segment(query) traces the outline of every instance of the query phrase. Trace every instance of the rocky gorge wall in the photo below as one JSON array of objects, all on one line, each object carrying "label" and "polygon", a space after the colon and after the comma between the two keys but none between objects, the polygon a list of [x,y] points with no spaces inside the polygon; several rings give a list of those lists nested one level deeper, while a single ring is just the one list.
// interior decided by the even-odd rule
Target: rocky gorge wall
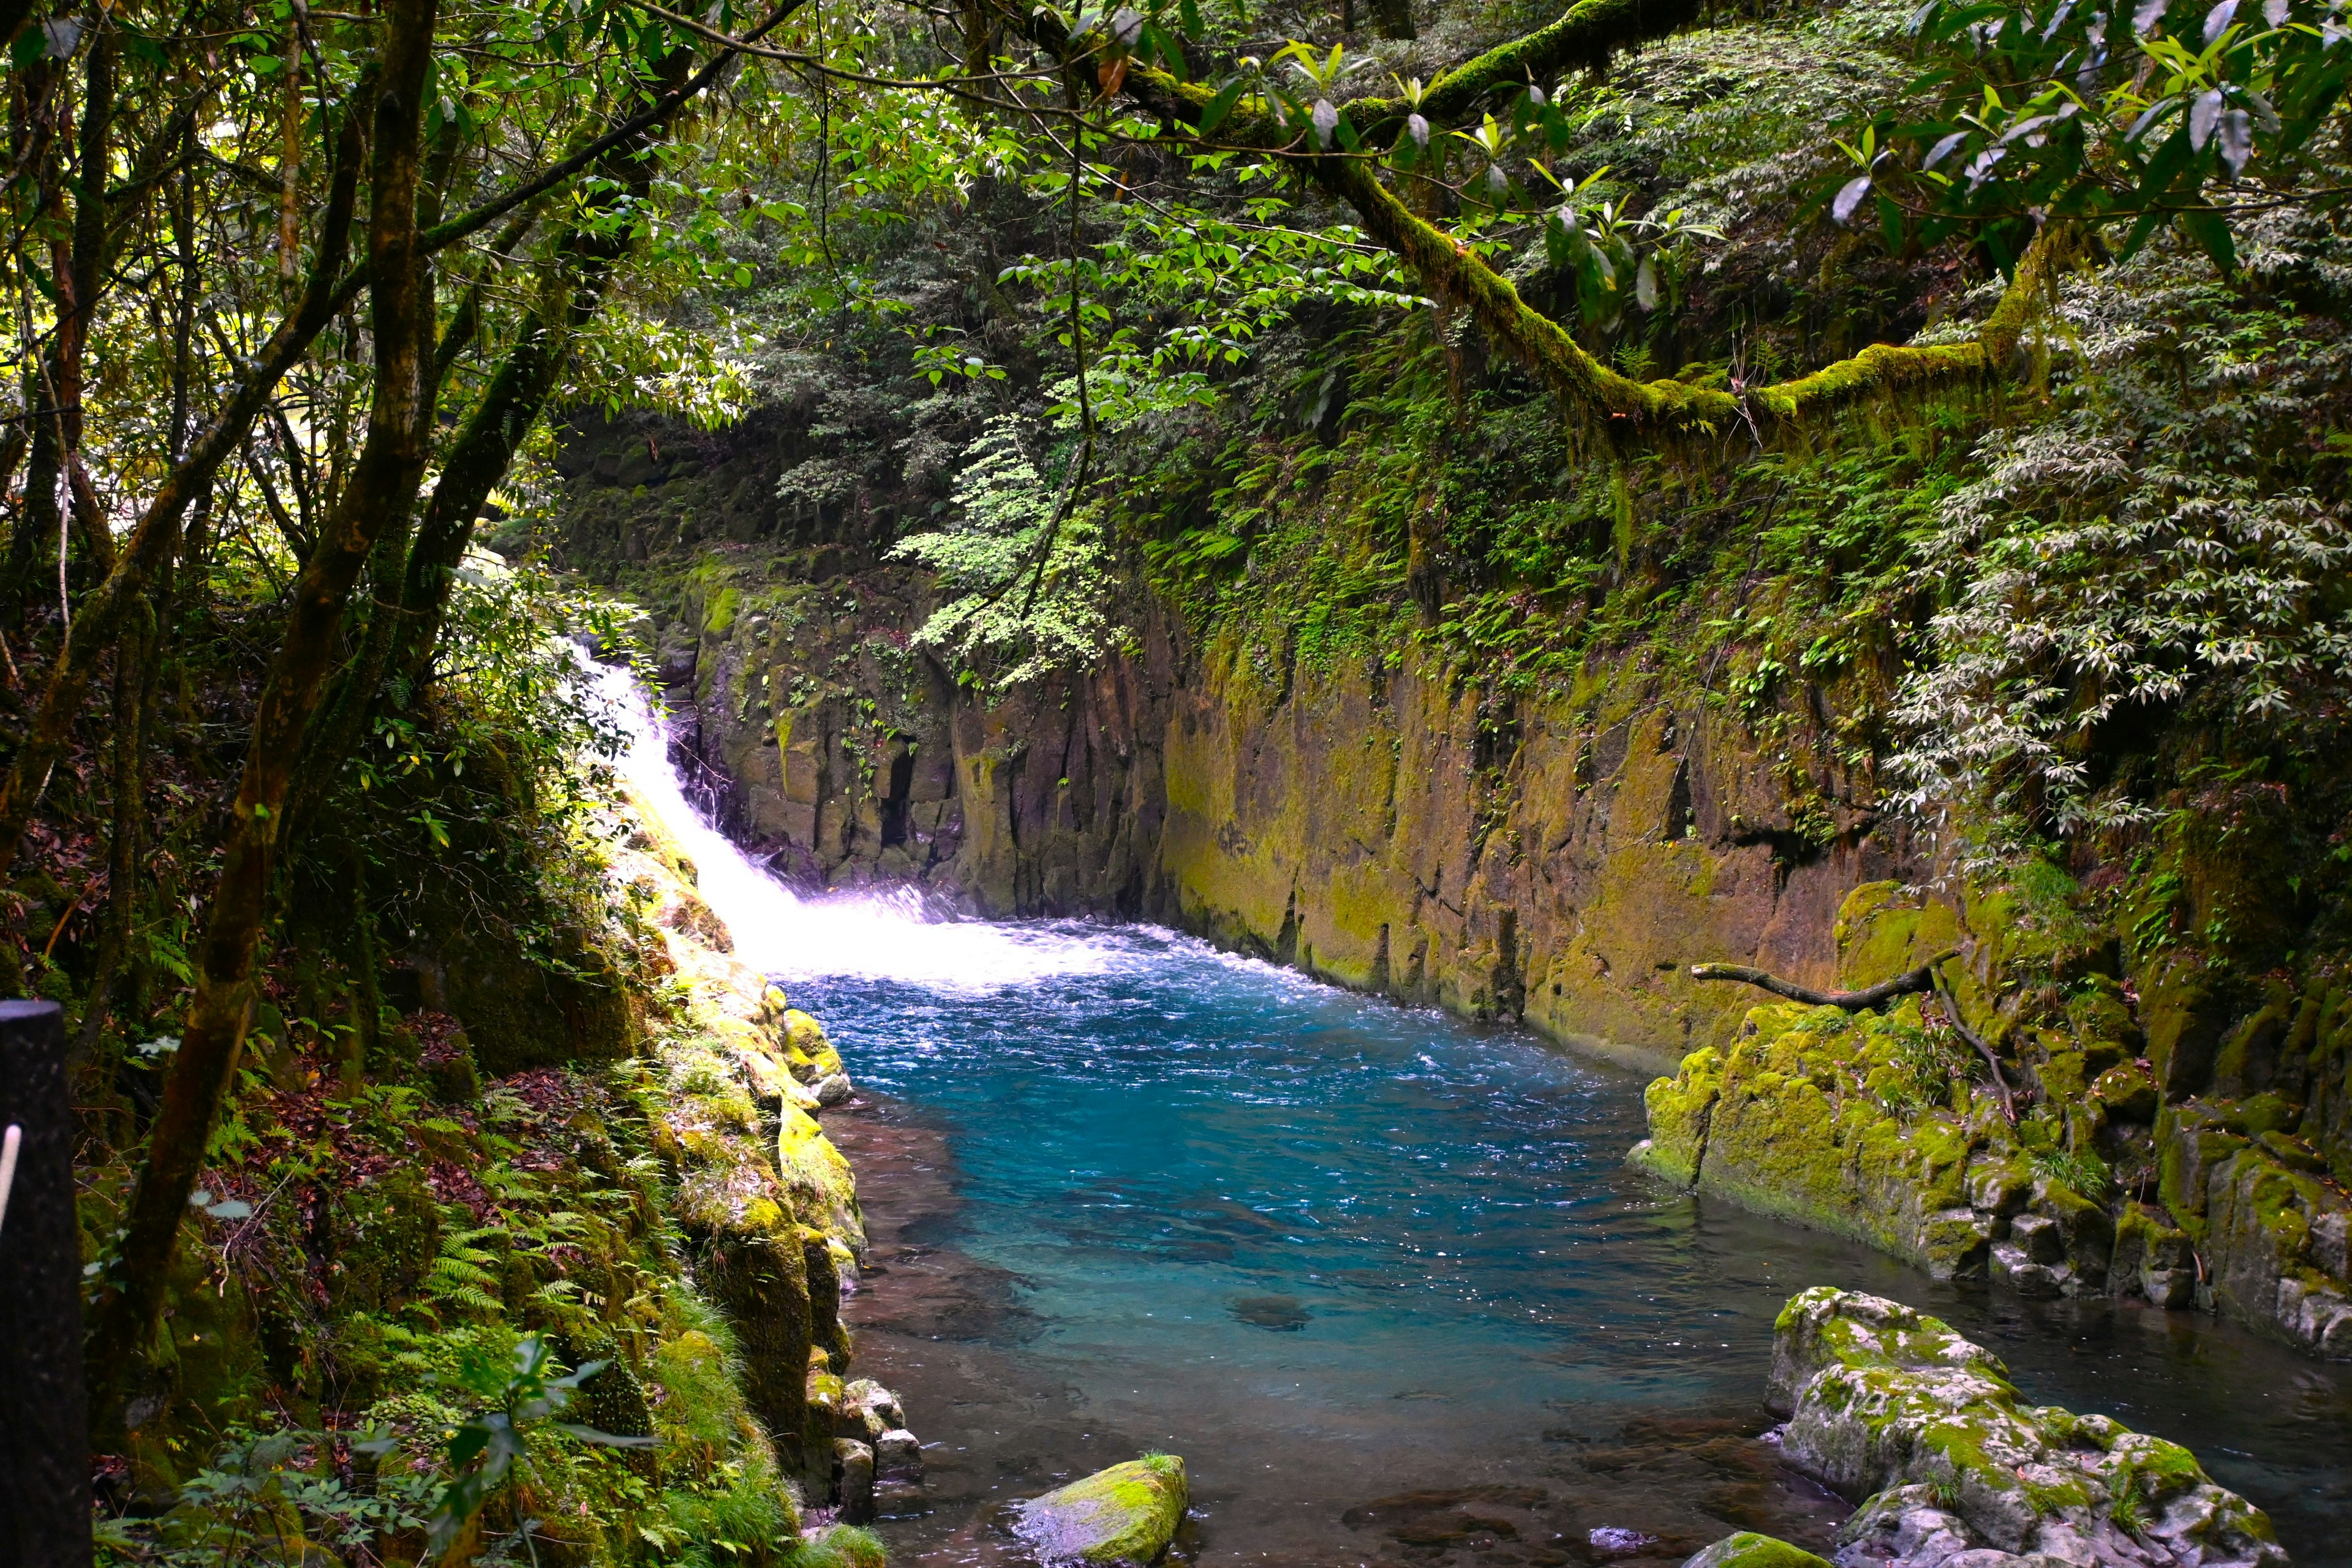
[{"label": "rocky gorge wall", "polygon": [[1632,670],[1501,721],[1469,689],[1414,655],[1290,673],[1279,685],[1188,647],[1161,626],[1101,671],[985,703],[958,689],[907,641],[928,607],[911,573],[887,568],[835,584],[757,583],[721,557],[696,567],[661,637],[660,667],[722,820],[786,875],[818,886],[910,882],[984,915],[1102,911],[1161,920],[1349,987],[1482,1019],[1523,1022],[1551,1037],[1658,1068],[1736,1026],[1746,1000],[1688,978],[1691,963],[1729,959],[1825,984],[1837,967],[1832,929],[1845,894],[1902,865],[1895,848],[1864,832],[1790,857],[1797,831],[1757,749],[1700,704],[1679,705],[1662,682]]},{"label": "rocky gorge wall", "polygon": [[[2025,1294],[2127,1293],[2162,1307],[2207,1306],[2327,1354],[2352,1354],[2343,1239],[2352,1160],[2352,1001],[2328,971],[2250,988],[2221,963],[2118,937],[2065,871],[2045,865],[1967,895],[1877,813],[1874,783],[1835,742],[1841,690],[1807,684],[1795,723],[1764,724],[1649,643],[1633,645],[1540,695],[1504,699],[1415,637],[1326,658],[1188,631],[1166,605],[1139,605],[1125,648],[1096,668],[982,700],[913,641],[934,600],[923,573],[887,554],[895,520],[796,508],[777,447],[752,435],[661,466],[643,432],[594,430],[575,442],[559,552],[646,600],[661,680],[715,815],[781,874],[808,886],[909,886],[950,907],[987,915],[1097,912],[1160,921],[1356,989],[1529,1028],[1656,1072],[1644,1163],[1667,1179],[1861,1237],[1942,1275],[1994,1275]],[[1812,987],[1870,984],[1956,950],[1951,998],[1911,1000],[1881,1017],[1754,1005],[1756,991],[1693,979],[1696,962],[1747,963]],[[2259,899],[2225,830],[2184,841],[2164,921],[2194,931]],[[1961,1042],[1972,1032],[2005,1059],[2029,1117],[2013,1121]]]},{"label": "rocky gorge wall", "polygon": [[[1825,755],[1781,743],[1771,755],[1716,702],[1630,660],[1540,701],[1501,705],[1420,648],[1269,669],[1241,647],[1196,647],[1162,608],[1145,606],[1126,651],[1095,670],[981,700],[909,639],[933,606],[926,576],[842,528],[797,539],[769,494],[775,458],[756,445],[726,463],[647,467],[645,437],[630,431],[574,457],[563,555],[651,600],[658,676],[708,802],[729,832],[768,854],[771,868],[806,886],[908,884],[983,915],[1102,912],[1164,921],[1355,989],[1510,1022],[1656,1068],[1736,1027],[1747,1000],[1686,976],[1694,962],[1736,960],[1820,984],[1834,977],[1837,910],[1851,889],[1905,870],[1902,844],[1873,831],[1868,791]],[[639,565],[649,535],[690,545],[669,567]]]}]

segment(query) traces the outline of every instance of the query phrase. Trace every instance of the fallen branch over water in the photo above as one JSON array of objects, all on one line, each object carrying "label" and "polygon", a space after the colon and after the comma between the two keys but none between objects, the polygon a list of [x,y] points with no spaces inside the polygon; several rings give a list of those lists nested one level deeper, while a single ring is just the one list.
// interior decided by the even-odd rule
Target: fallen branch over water
[{"label": "fallen branch over water", "polygon": [[1752,984],[1783,997],[1807,1005],[1834,1006],[1849,1012],[1868,1011],[1901,995],[1929,993],[1937,988],[1936,971],[1940,964],[1957,955],[1957,950],[1947,950],[1906,973],[1871,987],[1856,991],[1823,991],[1805,986],[1750,966],[1727,963],[1703,963],[1691,966],[1692,978],[1702,981],[1732,981]]},{"label": "fallen branch over water", "polygon": [[1731,981],[1752,984],[1783,997],[1807,1005],[1837,1007],[1849,1012],[1869,1011],[1901,995],[1933,993],[1942,1002],[1954,1029],[1986,1062],[2007,1120],[2013,1124],[2017,1118],[2013,1095],[1993,1051],[1984,1039],[1965,1025],[1958,1001],[1938,973],[1941,964],[1957,955],[1957,950],[1948,950],[1903,973],[1872,987],[1855,991],[1823,991],[1805,986],[1750,966],[1727,963],[1706,963],[1691,966],[1692,978],[1702,981]]}]

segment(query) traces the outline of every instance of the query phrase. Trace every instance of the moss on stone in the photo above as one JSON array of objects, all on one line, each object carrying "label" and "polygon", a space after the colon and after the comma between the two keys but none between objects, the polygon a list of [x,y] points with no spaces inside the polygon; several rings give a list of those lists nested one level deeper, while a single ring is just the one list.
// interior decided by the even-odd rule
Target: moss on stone
[{"label": "moss on stone", "polygon": [[416,1169],[400,1167],[342,1191],[336,1204],[329,1302],[337,1312],[375,1312],[414,1295],[435,1263],[441,1226],[440,1205]]},{"label": "moss on stone", "polygon": [[[1748,1206],[1859,1237],[1947,1275],[1978,1268],[1987,1235],[1964,1213],[1968,1169],[1978,1135],[1964,1116],[1921,1097],[1917,1052],[1922,1037],[1916,1004],[1880,1016],[1780,1003],[1750,1009],[1739,1037],[1727,1052],[1706,1048],[1689,1056],[1675,1078],[1655,1080],[1644,1095],[1653,1134],[1633,1158],[1656,1174],[1733,1198]],[[1933,1092],[1950,1097],[1948,1083],[1939,1079]]]},{"label": "moss on stone", "polygon": [[1684,1568],[1831,1568],[1826,1560],[1780,1540],[1752,1531],[1742,1531],[1712,1544],[1688,1560]]},{"label": "moss on stone", "polygon": [[2152,1073],[2134,1061],[2106,1068],[2089,1087],[2088,1095],[2108,1121],[2147,1125],[2154,1121],[2161,1100],[2158,1088]]},{"label": "moss on stone", "polygon": [[1675,1077],[1656,1079],[1643,1092],[1651,1136],[1634,1153],[1636,1163],[1676,1184],[1690,1185],[1696,1182],[1706,1149],[1708,1124],[1723,1082],[1724,1057],[1710,1046],[1687,1055]]},{"label": "moss on stone", "polygon": [[[2047,1550],[2104,1561],[2240,1562],[2285,1568],[2263,1513],[2210,1481],[2185,1448],[2125,1428],[2109,1417],[2022,1405],[2000,1361],[1932,1317],[1884,1299],[1820,1286],[1792,1299],[1779,1318],[1768,1403],[1789,1415],[1781,1449],[1789,1462],[1848,1496],[1860,1498],[1926,1486],[1979,1544],[2020,1555]],[[2149,1499],[2162,1521],[2130,1530],[2118,1523],[2118,1499]],[[1877,1513],[1873,1499],[1857,1510],[1857,1520]]]},{"label": "moss on stone", "polygon": [[782,1568],[887,1568],[887,1548],[877,1536],[863,1527],[838,1525],[811,1534],[783,1559]]},{"label": "moss on stone", "polygon": [[1111,1467],[1020,1506],[1015,1529],[1046,1563],[1150,1564],[1165,1553],[1190,1500],[1184,1460],[1173,1455],[1156,1454]]}]

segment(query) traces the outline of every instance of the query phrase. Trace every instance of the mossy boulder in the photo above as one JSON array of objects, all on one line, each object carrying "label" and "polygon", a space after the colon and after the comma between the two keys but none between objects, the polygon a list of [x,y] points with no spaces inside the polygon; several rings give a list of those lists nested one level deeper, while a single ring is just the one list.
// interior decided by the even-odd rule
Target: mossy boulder
[{"label": "mossy boulder", "polygon": [[1150,1564],[1164,1554],[1183,1517],[1190,1500],[1184,1461],[1174,1455],[1151,1455],[1109,1468],[1020,1506],[1013,1528],[1046,1563]]},{"label": "mossy boulder", "polygon": [[828,1040],[821,1024],[810,1015],[797,1009],[787,1009],[782,1015],[782,1025],[785,1059],[803,1082],[813,1085],[845,1071],[841,1057]]},{"label": "mossy boulder", "polygon": [[825,1136],[813,1116],[788,1105],[781,1111],[776,1165],[802,1223],[842,1239],[854,1254],[863,1255],[866,1242],[853,1173],[845,1159]]},{"label": "mossy boulder", "polygon": [[809,1533],[784,1560],[788,1568],[887,1568],[887,1551],[879,1539],[866,1529],[846,1525],[839,1525]]},{"label": "mossy boulder", "polygon": [[1684,1568],[1832,1568],[1827,1560],[1773,1537],[1751,1531],[1742,1531],[1719,1541],[1688,1559]]},{"label": "mossy boulder", "polygon": [[1674,1184],[1687,1186],[1696,1183],[1712,1115],[1723,1084],[1724,1053],[1707,1046],[1685,1057],[1675,1076],[1653,1080],[1643,1094],[1651,1136],[1635,1146],[1630,1157],[1633,1163]]},{"label": "mossy boulder", "polygon": [[2160,1101],[2159,1089],[2150,1070],[2133,1061],[2105,1068],[2089,1087],[2089,1095],[2110,1122],[2146,1124],[2154,1121]]},{"label": "mossy boulder", "polygon": [[1758,1209],[1864,1239],[1945,1278],[1982,1272],[1990,1230],[1969,1206],[1966,1176],[1979,1138],[1972,1119],[1975,1102],[1923,1029],[1916,1002],[1880,1016],[1847,1014],[1836,1008],[1780,1004],[1753,1007],[1729,1049],[1702,1048],[1685,1058],[1675,1078],[1654,1080],[1644,1094],[1653,1135],[1633,1152],[1633,1163],[1665,1178]]},{"label": "mossy boulder", "polygon": [[[2000,1360],[1932,1317],[1881,1298],[1820,1286],[1793,1298],[1779,1318],[1767,1404],[1789,1416],[1781,1445],[1787,1461],[1848,1497],[1864,1500],[1848,1532],[1880,1529],[1891,1509],[1905,1540],[1952,1534],[1963,1548],[2049,1555],[2067,1562],[2190,1568],[2286,1568],[2263,1512],[2212,1482],[2188,1450],[2100,1416],[2025,1405]],[[1911,1517],[1932,1504],[1937,1519]],[[1900,1498],[1885,1497],[1907,1487],[1922,1490]]]},{"label": "mossy boulder", "polygon": [[2171,1310],[2194,1305],[2198,1270],[2189,1237],[2159,1207],[2133,1202],[2125,1205],[2116,1223],[2116,1238],[2110,1278],[2117,1290],[2135,1287],[2150,1303]]},{"label": "mossy boulder", "polygon": [[439,1242],[441,1208],[419,1172],[412,1168],[396,1168],[343,1191],[336,1204],[329,1284],[331,1307],[338,1313],[378,1311],[404,1300],[417,1291],[435,1261]]}]

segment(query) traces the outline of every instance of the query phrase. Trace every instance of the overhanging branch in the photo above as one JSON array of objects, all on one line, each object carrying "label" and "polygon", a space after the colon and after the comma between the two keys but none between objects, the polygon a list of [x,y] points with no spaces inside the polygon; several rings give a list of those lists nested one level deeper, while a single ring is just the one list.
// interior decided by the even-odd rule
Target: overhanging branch
[{"label": "overhanging branch", "polygon": [[[1637,383],[1584,350],[1568,330],[1526,303],[1511,282],[1485,259],[1407,208],[1380,176],[1378,158],[1368,151],[1315,151],[1261,103],[1245,102],[1211,129],[1219,145],[1254,147],[1290,167],[1351,208],[1367,233],[1406,263],[1428,291],[1471,313],[1494,343],[1542,381],[1569,414],[1622,446],[1713,439],[1745,426],[1759,441],[1875,400],[1942,392],[2008,376],[2058,261],[2057,225],[2046,226],[2028,249],[1999,305],[1973,341],[1935,345],[1878,344],[1803,376],[1761,387],[1719,390],[1669,379]],[[1552,25],[1449,70],[1423,97],[1422,112],[1434,119],[1465,115],[1495,89],[1570,64],[1590,63],[1685,26],[1698,16],[1695,0],[1581,0]],[[1129,68],[1119,92],[1179,139],[1200,139],[1213,92],[1157,68]],[[1091,49],[1042,7],[1014,23],[1028,40],[1070,68],[1082,63]],[[1395,100],[1358,100],[1348,106],[1368,149],[1392,139],[1405,107]]]}]

